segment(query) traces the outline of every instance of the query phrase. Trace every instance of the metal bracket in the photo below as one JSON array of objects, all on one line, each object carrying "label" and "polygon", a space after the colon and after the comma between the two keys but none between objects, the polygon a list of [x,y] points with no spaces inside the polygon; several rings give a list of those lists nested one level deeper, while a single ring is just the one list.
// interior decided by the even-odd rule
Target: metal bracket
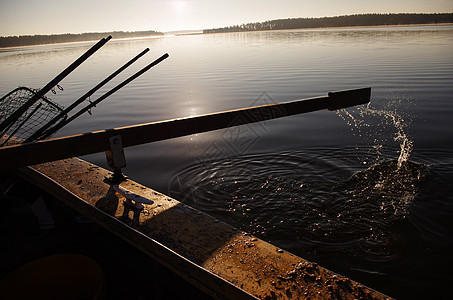
[{"label": "metal bracket", "polygon": [[153,201],[149,199],[139,195],[118,185],[112,185],[113,189],[120,194],[126,199],[124,204],[127,204],[135,208],[140,210],[144,208],[143,204],[151,204],[155,203]]},{"label": "metal bracket", "polygon": [[126,167],[126,160],[122,143],[121,135],[117,135],[109,138],[110,149],[105,152],[107,160],[108,165],[112,168],[114,173],[109,180],[114,183],[120,183],[126,179],[122,173],[121,168]]}]

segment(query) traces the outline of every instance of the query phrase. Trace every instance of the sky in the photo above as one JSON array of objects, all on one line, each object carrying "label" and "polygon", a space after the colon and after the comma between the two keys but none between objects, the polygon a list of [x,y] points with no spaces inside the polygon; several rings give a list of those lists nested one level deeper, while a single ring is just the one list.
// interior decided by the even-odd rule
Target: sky
[{"label": "sky", "polygon": [[276,19],[306,17],[319,17],[371,13],[420,13],[453,12],[453,0],[316,0],[0,0],[0,36],[96,32],[152,30],[163,31],[208,29],[252,22],[259,22]]}]

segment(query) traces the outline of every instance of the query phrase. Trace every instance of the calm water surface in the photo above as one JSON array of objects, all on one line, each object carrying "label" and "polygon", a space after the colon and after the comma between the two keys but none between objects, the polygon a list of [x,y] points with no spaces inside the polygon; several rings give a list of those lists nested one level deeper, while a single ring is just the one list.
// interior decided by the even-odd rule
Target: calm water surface
[{"label": "calm water surface", "polygon": [[[451,297],[453,236],[453,121],[453,26],[425,26],[238,33],[111,41],[61,83],[65,90],[48,96],[65,107],[145,48],[149,47],[152,51],[113,83],[94,95],[95,99],[154,59],[168,52],[168,59],[93,109],[93,115],[85,115],[60,131],[59,136],[250,106],[324,95],[330,91],[372,86],[372,100],[369,107],[353,108],[338,113],[323,111],[140,146],[126,149],[128,165],[124,172],[133,179],[167,194],[294,253],[392,296],[403,299]],[[79,43],[0,50],[0,95],[21,85],[39,89],[92,45]],[[95,154],[84,158],[106,167],[104,154]]]}]

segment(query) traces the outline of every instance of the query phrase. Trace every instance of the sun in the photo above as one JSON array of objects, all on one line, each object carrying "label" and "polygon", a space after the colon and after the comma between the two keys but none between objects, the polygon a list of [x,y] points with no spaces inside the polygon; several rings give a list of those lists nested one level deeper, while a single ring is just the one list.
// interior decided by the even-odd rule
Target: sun
[{"label": "sun", "polygon": [[191,2],[186,0],[173,0],[168,2],[167,2],[171,10],[169,14],[171,17],[171,26],[176,30],[180,30],[187,29],[191,27],[191,23],[193,20],[193,6]]},{"label": "sun", "polygon": [[173,1],[172,3],[173,9],[174,7],[175,12],[179,14],[183,12],[187,6],[187,2],[185,1]]}]

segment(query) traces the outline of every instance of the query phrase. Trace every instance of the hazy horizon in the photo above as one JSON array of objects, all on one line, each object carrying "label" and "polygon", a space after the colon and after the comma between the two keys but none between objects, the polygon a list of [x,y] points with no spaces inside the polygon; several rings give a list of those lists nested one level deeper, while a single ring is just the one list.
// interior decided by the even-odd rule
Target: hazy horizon
[{"label": "hazy horizon", "polygon": [[276,2],[252,0],[244,1],[235,0],[227,1],[189,0],[167,1],[163,0],[145,1],[139,0],[119,1],[99,0],[95,1],[81,0],[77,1],[61,0],[2,0],[0,4],[0,36],[38,35],[97,32],[157,30],[161,32],[208,29],[277,19],[330,17],[344,15],[375,13],[440,13],[453,12],[453,0],[402,0],[397,2],[388,0],[372,3],[355,0],[347,0],[340,2],[333,0],[301,0],[283,0]]}]

